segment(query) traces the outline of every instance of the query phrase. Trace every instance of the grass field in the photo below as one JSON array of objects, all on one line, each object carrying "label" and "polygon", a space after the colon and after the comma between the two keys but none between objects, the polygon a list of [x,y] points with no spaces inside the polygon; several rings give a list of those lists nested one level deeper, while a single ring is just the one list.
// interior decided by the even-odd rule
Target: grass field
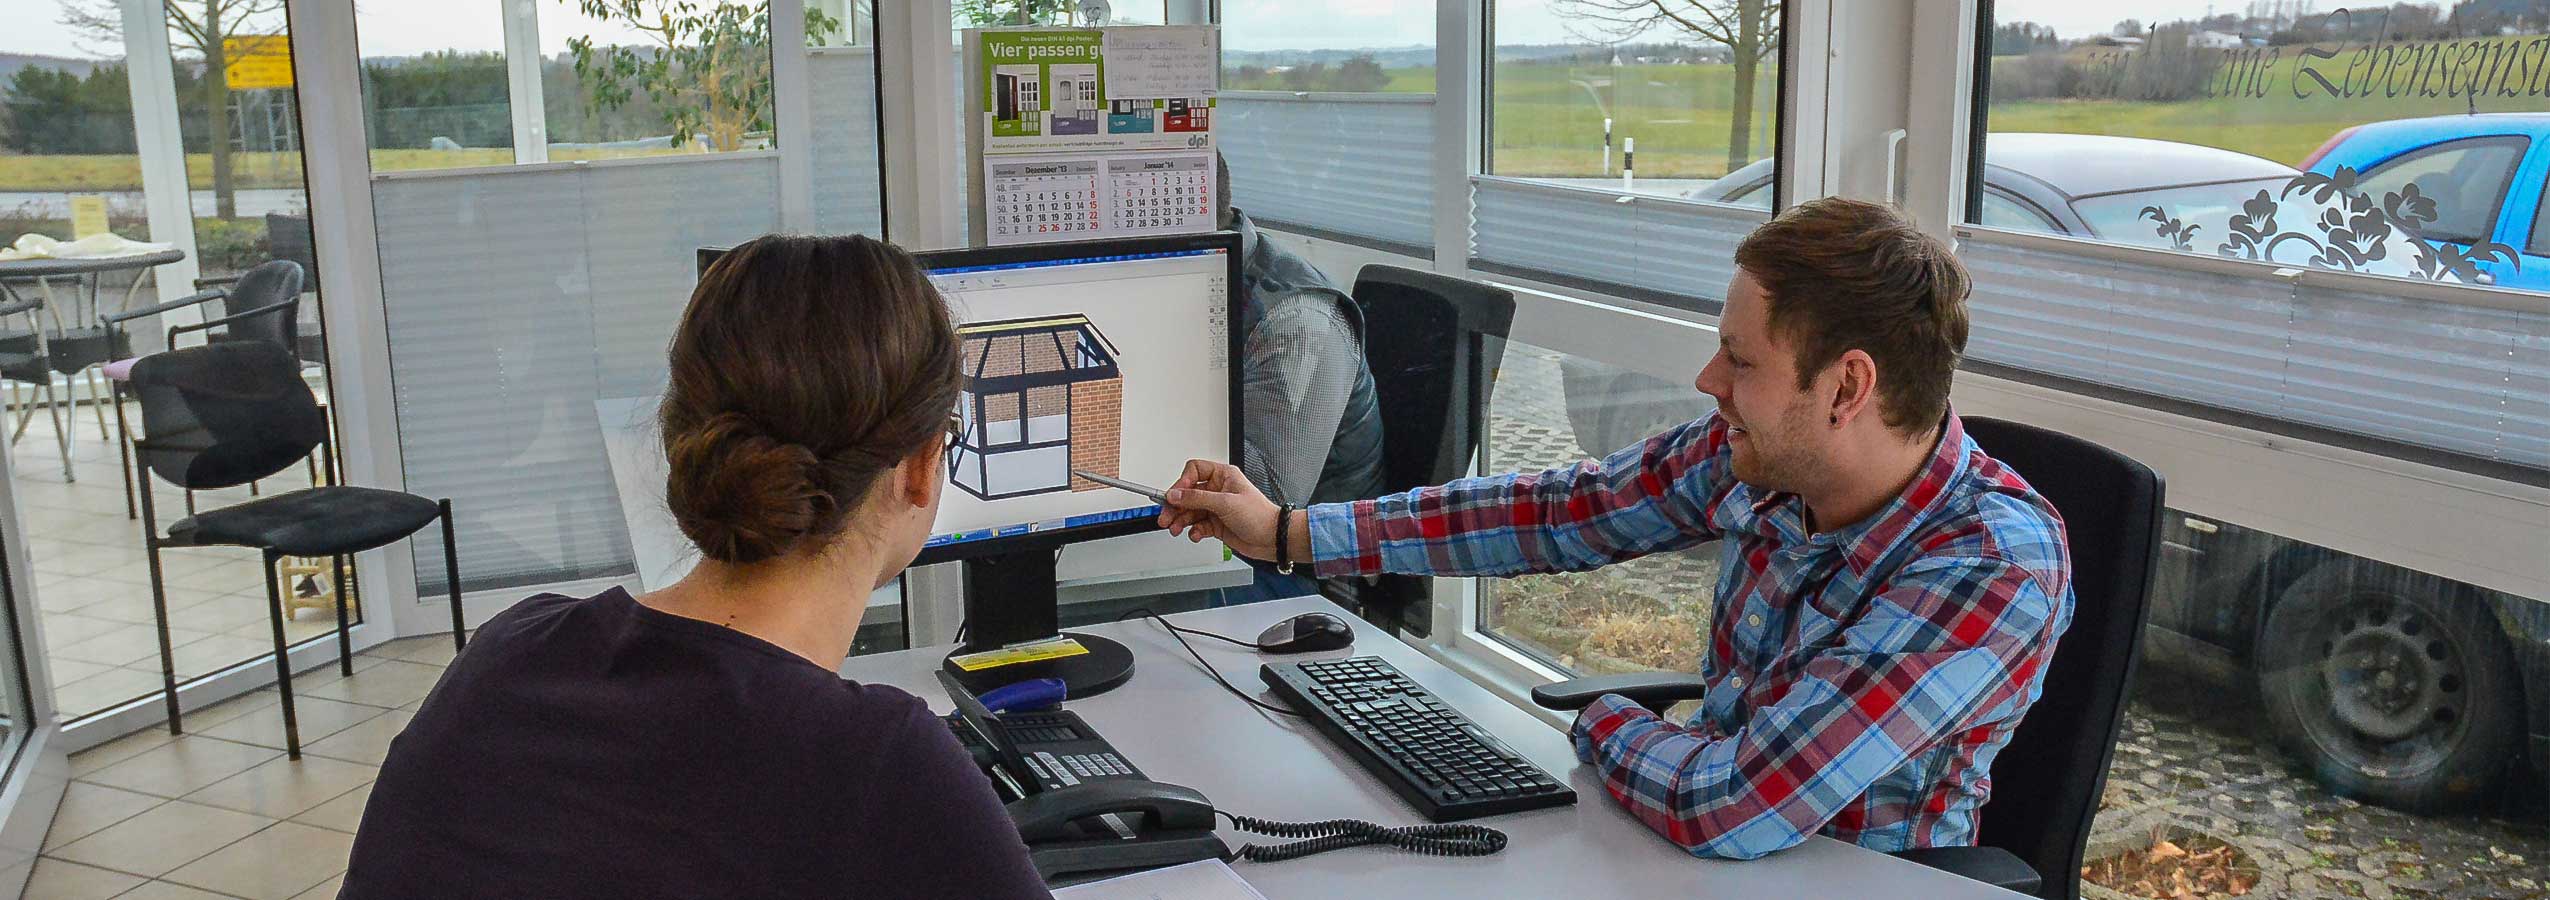
[{"label": "grass field", "polygon": [[[0,191],[49,192],[128,191],[141,189],[139,158],[133,155],[0,155]],[[371,154],[374,171],[397,171],[511,164],[512,150],[504,148],[469,148],[457,150],[399,149],[374,150]],[[235,185],[240,189],[299,188],[304,181],[298,153],[241,153],[234,156]],[[666,148],[552,150],[551,160],[562,161],[669,155],[684,152]],[[190,183],[197,189],[209,189],[212,179],[210,154],[196,152],[187,156]]]},{"label": "grass field", "polygon": [[[2289,94],[2262,99],[2216,98],[2164,103],[2113,100],[2033,101],[1991,104],[1988,127],[1993,132],[2046,132],[2104,134],[2168,140],[2230,149],[2297,166],[2313,151],[2342,129],[2370,122],[2465,113],[2468,105],[2459,99],[2383,98],[2293,100]],[[2550,111],[2550,100],[2530,97],[2523,101],[2499,98],[2480,107],[2489,112]]]}]

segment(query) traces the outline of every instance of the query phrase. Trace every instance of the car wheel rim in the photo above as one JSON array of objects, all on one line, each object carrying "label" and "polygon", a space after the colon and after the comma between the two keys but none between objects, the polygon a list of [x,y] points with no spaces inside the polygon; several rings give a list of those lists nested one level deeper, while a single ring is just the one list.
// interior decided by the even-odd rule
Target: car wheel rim
[{"label": "car wheel rim", "polygon": [[2365,598],[2347,605],[2329,618],[2315,648],[2318,687],[2330,716],[2321,743],[2360,769],[2376,776],[2420,770],[2435,766],[2467,730],[2469,714],[2462,662],[2465,657],[2454,636],[2421,611],[2383,598]]}]

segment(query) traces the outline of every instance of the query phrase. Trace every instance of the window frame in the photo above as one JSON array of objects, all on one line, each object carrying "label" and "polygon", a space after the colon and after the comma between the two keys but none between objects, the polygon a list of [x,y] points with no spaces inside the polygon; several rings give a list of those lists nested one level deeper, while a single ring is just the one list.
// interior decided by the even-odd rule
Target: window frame
[{"label": "window frame", "polygon": [[[1770,209],[1713,200],[1700,200],[1624,191],[1595,184],[1562,184],[1542,179],[1497,175],[1490,171],[1494,145],[1495,0],[1443,0],[1446,8],[1467,3],[1477,10],[1475,34],[1483,51],[1472,61],[1478,111],[1468,119],[1478,128],[1468,143],[1475,157],[1464,182],[1468,231],[1474,234],[1480,224],[1474,189],[1487,184],[1607,196],[1625,207],[1636,204],[1674,204],[1769,217],[1789,207],[1801,181],[1796,149],[1801,130],[1794,112],[1805,78],[1798,72],[1802,27],[1829,23],[1799,2],[1782,3],[1776,76],[1771,87],[1769,159],[1773,160],[1769,184],[1772,193]],[[1591,276],[1494,261],[1477,255],[1474,241],[1464,239],[1458,257],[1447,257],[1439,248],[1435,261],[1460,260],[1459,272],[1483,272],[1572,292],[1619,298],[1653,306],[1713,317],[1723,308],[1723,299],[1696,292],[1716,289],[1716,285],[1696,285],[1691,292],[1636,286]]]},{"label": "window frame", "polygon": [[[1965,156],[1952,176],[1960,190],[1953,206],[1961,211],[1950,231],[1959,244],[1977,238],[2156,268],[2238,274],[2297,285],[2304,281],[2333,290],[2404,293],[2444,303],[2510,309],[2538,308],[2544,295],[2477,284],[2448,284],[2339,270],[2309,269],[2070,236],[2019,232],[1979,223],[1988,159],[1984,152],[1989,128],[1991,54],[1995,0],[1913,0],[1914,4],[1958,4],[1975,15],[1964,30],[1962,73],[1972,81],[1960,103],[1968,131],[1952,137]],[[2532,488],[2550,488],[2550,471],[2225,407],[2183,397],[2167,397],[2125,387],[2095,383],[2010,365],[1968,359],[1960,363],[1963,370],[2085,397],[2092,397],[2315,445],[2338,448]],[[2383,165],[2429,149],[2477,140],[2529,137],[2479,135],[2431,144],[2384,159]],[[2511,162],[2510,177],[2537,148],[2528,146]],[[2494,237],[2507,199],[2500,195],[2491,223]]]},{"label": "window frame", "polygon": [[[1777,62],[1777,72],[1771,91],[1771,144],[1767,158],[1774,160],[1769,182],[1773,192],[1770,211],[1775,214],[1789,205],[1791,155],[1789,145],[1794,130],[1789,126],[1798,26],[1806,17],[1799,2],[1782,3],[1779,47],[1773,57]],[[1476,0],[1480,9],[1480,23],[1487,52],[1478,60],[1478,85],[1481,99],[1478,176],[1523,181],[1537,180],[1518,176],[1501,176],[1493,172],[1495,121],[1495,9],[1499,0]],[[1658,199],[1673,199],[1614,190],[1619,195]],[[1693,201],[1750,209],[1754,207],[1720,201]],[[1603,190],[1586,184],[1588,190]]]}]

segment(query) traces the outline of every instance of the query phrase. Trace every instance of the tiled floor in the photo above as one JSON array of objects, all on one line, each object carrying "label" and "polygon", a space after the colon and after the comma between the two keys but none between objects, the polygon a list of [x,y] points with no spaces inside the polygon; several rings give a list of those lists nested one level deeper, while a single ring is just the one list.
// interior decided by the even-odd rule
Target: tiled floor
[{"label": "tiled floor", "polygon": [[190,734],[173,738],[161,727],[147,729],[72,756],[74,778],[52,825],[25,896],[61,900],[233,897],[272,900],[334,897],[378,766],[454,652],[449,636],[429,636],[389,643],[359,654],[354,675],[346,679],[330,664],[296,679],[296,710],[304,742],[303,760],[285,759],[278,697],[270,688],[186,716]]},{"label": "tiled floor", "polygon": [[[148,574],[139,521],[126,517],[117,446],[101,436],[96,408],[64,409],[77,482],[65,482],[51,420],[39,406],[23,436],[9,448],[19,519],[26,531],[44,640],[60,715],[71,719],[157,691],[161,681]],[[163,565],[178,678],[205,674],[269,652],[272,640],[258,553],[241,548],[189,548],[164,551]],[[286,628],[293,642],[333,630],[333,615],[323,607],[298,610]],[[184,492],[154,480],[161,527],[185,515]],[[245,487],[197,494],[197,508],[212,508],[250,499]],[[305,468],[295,467],[260,485],[267,493],[309,486]],[[111,430],[114,419],[109,407],[105,419]]]}]

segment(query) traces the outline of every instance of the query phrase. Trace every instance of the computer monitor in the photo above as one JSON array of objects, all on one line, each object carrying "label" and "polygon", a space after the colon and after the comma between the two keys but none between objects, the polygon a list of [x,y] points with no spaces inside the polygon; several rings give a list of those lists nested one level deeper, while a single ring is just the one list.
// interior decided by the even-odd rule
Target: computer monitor
[{"label": "computer monitor", "polygon": [[946,669],[976,692],[1026,677],[1063,677],[1073,697],[1098,693],[1122,682],[1131,673],[1131,653],[1107,638],[1071,633],[1084,653],[968,671],[957,659],[1058,636],[1054,560],[1063,544],[1153,531],[1160,507],[1144,497],[1078,476],[1085,472],[1165,487],[1191,458],[1235,460],[1240,446],[1238,294],[1240,259],[1238,235],[1226,233],[927,252],[916,256],[955,310],[963,349],[964,383],[957,412],[961,430],[945,459],[949,477],[933,532],[915,564],[965,563],[965,639]]},{"label": "computer monitor", "polygon": [[[1078,654],[970,670],[956,660],[1059,636],[1054,559],[1064,544],[1154,531],[1160,506],[1142,496],[1074,475],[1083,471],[1166,488],[1190,458],[1236,460],[1240,445],[1238,294],[1241,262],[1238,235],[1221,233],[926,252],[915,254],[958,318],[964,370],[956,436],[944,460],[948,478],[932,533],[914,565],[961,562],[965,573],[963,642],[945,668],[975,693],[1029,677],[1063,677],[1072,696],[1087,696],[1120,684],[1131,672],[1131,653],[1113,640],[1074,632]],[[704,247],[697,260],[703,273],[724,250]]]}]

